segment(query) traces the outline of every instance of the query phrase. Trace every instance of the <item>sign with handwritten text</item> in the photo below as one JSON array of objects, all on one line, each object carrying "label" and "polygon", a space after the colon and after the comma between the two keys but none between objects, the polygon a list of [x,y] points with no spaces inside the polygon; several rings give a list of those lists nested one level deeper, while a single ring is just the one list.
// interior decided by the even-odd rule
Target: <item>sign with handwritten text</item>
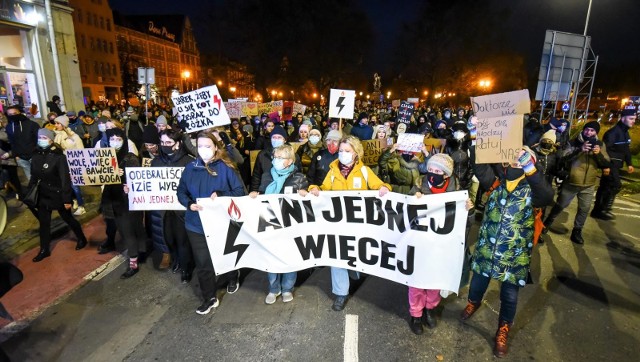
[{"label": "sign with handwritten text", "polygon": [[380,157],[384,150],[388,144],[387,139],[375,139],[369,140],[361,141],[363,147],[364,153],[362,160],[363,163],[368,166],[373,166],[377,165]]},{"label": "sign with handwritten text", "polygon": [[402,151],[417,152],[421,152],[422,145],[424,144],[424,135],[420,134],[404,133],[400,133],[402,134],[398,134],[397,145],[398,143],[397,149]]},{"label": "sign with handwritten text", "polygon": [[212,85],[193,91],[175,96],[172,96],[172,100],[176,108],[178,114],[177,116],[178,120],[185,123],[185,131],[189,133],[224,125],[230,124],[230,118],[226,110],[216,85]]},{"label": "sign with handwritten text", "polygon": [[397,122],[399,123],[403,123],[407,125],[409,125],[411,121],[411,118],[414,112],[415,108],[415,104],[407,102],[408,101],[402,101],[399,107],[398,111]]},{"label": "sign with handwritten text", "polygon": [[72,184],[80,186],[93,185],[118,184],[122,181],[119,176],[119,170],[115,148],[98,148],[100,149],[86,148],[88,149],[68,150],[65,151],[70,173]]},{"label": "sign with handwritten text", "polygon": [[476,163],[501,163],[514,161],[523,144],[523,115],[530,112],[530,101],[528,89],[476,97],[470,97],[474,112],[478,116],[476,146]]},{"label": "sign with handwritten text", "polygon": [[129,190],[128,194],[129,204],[129,210],[133,211],[150,210],[187,210],[179,202],[176,194],[178,186],[184,167],[126,167],[127,185]]}]

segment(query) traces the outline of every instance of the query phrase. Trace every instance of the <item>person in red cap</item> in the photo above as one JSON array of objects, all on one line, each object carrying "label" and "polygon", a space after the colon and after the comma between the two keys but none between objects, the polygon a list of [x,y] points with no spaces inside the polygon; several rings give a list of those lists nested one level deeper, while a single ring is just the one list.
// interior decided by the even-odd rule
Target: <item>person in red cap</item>
[{"label": "person in red cap", "polygon": [[591,214],[592,217],[604,220],[613,220],[614,216],[611,211],[615,198],[621,187],[621,181],[619,171],[626,162],[628,172],[633,174],[634,170],[632,163],[630,147],[631,139],[629,133],[629,129],[635,124],[636,118],[636,107],[624,109],[621,113],[621,117],[618,123],[604,134],[603,141],[611,160],[611,170],[609,174],[602,177],[596,196],[596,201]]}]

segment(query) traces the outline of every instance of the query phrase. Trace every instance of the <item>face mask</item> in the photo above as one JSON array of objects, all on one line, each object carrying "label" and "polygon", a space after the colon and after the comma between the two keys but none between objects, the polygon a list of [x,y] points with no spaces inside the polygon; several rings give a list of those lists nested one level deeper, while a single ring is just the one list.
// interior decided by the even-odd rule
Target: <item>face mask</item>
[{"label": "face mask", "polygon": [[466,135],[464,131],[456,131],[453,133],[453,137],[457,140],[462,140],[465,136]]},{"label": "face mask", "polygon": [[429,182],[432,186],[437,186],[443,183],[445,175],[441,174],[431,173],[433,172],[427,172],[427,178]]},{"label": "face mask", "polygon": [[413,156],[413,154],[402,154],[401,156],[406,162],[410,162],[412,160]]},{"label": "face mask", "polygon": [[508,167],[506,170],[506,176],[507,180],[512,181],[517,179],[523,175],[524,175],[524,170],[520,168],[516,168]]},{"label": "face mask", "polygon": [[314,135],[309,137],[309,141],[312,145],[316,145],[320,141],[320,137]]},{"label": "face mask", "polygon": [[120,150],[121,149],[123,145],[123,141],[110,141],[110,146],[116,149],[116,150]]},{"label": "face mask", "polygon": [[44,140],[38,139],[37,142],[38,146],[43,149],[49,147],[50,145],[49,140]]},{"label": "face mask", "polygon": [[204,161],[208,161],[213,158],[214,153],[212,149],[210,148],[199,147],[198,150],[198,154]]},{"label": "face mask", "polygon": [[338,145],[332,144],[328,144],[327,146],[327,150],[332,154],[334,154],[338,151],[339,147]]},{"label": "face mask", "polygon": [[544,142],[542,143],[541,144],[541,148],[547,150],[549,150],[553,148],[553,143]]},{"label": "face mask", "polygon": [[18,122],[23,120],[27,117],[22,114],[14,114],[16,115],[11,115],[7,116],[7,119],[10,121],[14,122]]},{"label": "face mask", "polygon": [[163,153],[169,156],[171,156],[175,151],[173,149],[174,146],[160,146]]},{"label": "face mask", "polygon": [[280,139],[271,139],[271,144],[273,148],[276,148],[284,144],[284,140]]},{"label": "face mask", "polygon": [[450,118],[451,114],[449,112],[445,112],[444,114],[444,118],[446,118],[446,119]]},{"label": "face mask", "polygon": [[98,126],[98,130],[101,132],[106,132],[106,124],[99,124]]},{"label": "face mask", "polygon": [[273,167],[277,170],[282,170],[285,168],[284,163],[285,163],[285,159],[278,158],[274,158],[272,161],[272,163]]},{"label": "face mask", "polygon": [[344,165],[348,165],[352,163],[353,159],[353,154],[348,152],[339,152],[339,162],[343,164]]}]

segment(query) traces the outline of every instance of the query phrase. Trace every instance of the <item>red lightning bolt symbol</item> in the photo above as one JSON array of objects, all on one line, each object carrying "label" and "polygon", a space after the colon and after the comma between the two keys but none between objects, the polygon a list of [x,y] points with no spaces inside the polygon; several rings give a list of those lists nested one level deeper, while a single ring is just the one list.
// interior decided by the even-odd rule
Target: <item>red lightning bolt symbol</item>
[{"label": "red lightning bolt symbol", "polygon": [[219,97],[218,99],[218,95],[214,95],[214,100],[213,100],[217,105],[218,109],[221,109],[221,101],[222,101]]}]

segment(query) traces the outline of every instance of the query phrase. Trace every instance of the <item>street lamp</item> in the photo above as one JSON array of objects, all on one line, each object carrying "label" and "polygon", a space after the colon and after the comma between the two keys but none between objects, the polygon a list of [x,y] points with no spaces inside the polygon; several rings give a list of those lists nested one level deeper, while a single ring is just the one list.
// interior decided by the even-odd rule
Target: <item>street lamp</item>
[{"label": "street lamp", "polygon": [[387,94],[387,98],[389,99],[391,95],[391,91],[388,91]]},{"label": "street lamp", "polygon": [[218,86],[222,86],[223,82],[220,80],[218,80],[217,83]]},{"label": "street lamp", "polygon": [[190,71],[186,70],[182,72],[182,77],[184,81],[183,92],[183,93],[187,91],[187,82],[190,77],[191,74]]}]

